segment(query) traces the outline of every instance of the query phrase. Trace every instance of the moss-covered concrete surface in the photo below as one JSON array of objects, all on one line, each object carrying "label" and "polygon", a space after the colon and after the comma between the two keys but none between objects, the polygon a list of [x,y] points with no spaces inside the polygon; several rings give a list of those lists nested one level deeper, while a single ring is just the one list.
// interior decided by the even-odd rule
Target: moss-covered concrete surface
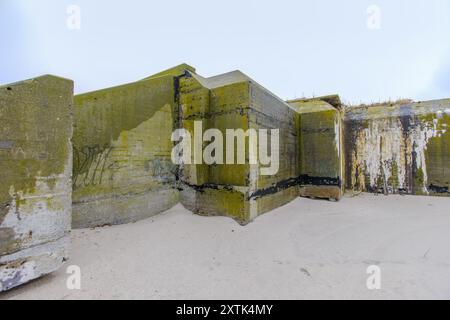
[{"label": "moss-covered concrete surface", "polygon": [[[192,66],[183,64],[131,84],[76,96],[74,150],[74,227],[86,227],[135,221],[163,211],[179,201],[190,210],[200,215],[226,215],[243,224],[250,222],[259,215],[285,204],[298,196],[337,200],[341,199],[345,186],[351,190],[378,191],[383,168],[374,169],[374,164],[363,157],[375,146],[355,138],[360,124],[370,118],[377,108],[371,108],[367,115],[359,115],[364,108],[352,109],[346,113],[345,140],[343,133],[343,109],[339,96],[334,95],[310,99],[301,99],[285,102],[241,72],[235,71],[208,78],[201,77]],[[273,175],[260,175],[262,165],[249,163],[249,138],[245,142],[245,163],[224,164],[207,164],[203,162],[203,150],[212,142],[204,141],[199,145],[191,144],[192,163],[177,166],[172,163],[170,157],[174,145],[170,139],[174,129],[187,129],[193,141],[197,138],[203,139],[203,133],[212,128],[220,131],[225,138],[227,129],[278,129],[280,141],[278,171]],[[423,148],[423,155],[415,156],[421,142],[412,138],[407,152],[411,153],[410,167],[414,165],[416,169],[401,169],[403,158],[389,163],[391,176],[387,178],[393,192],[403,189],[402,177],[394,177],[394,173],[401,175],[408,171],[415,186],[410,193],[445,194],[449,183],[438,180],[446,176],[438,172],[446,169],[444,145],[431,141],[430,148]],[[390,111],[377,107],[381,117],[390,118]],[[410,126],[420,123],[427,128],[426,118],[416,118]],[[402,109],[402,120],[412,110],[418,109],[411,107]],[[430,163],[428,171],[424,171],[426,154]],[[397,137],[391,137],[384,145],[394,143]],[[398,158],[398,154],[391,149],[386,152]],[[371,137],[377,136],[378,128],[374,128]],[[228,143],[224,140],[224,155]],[[447,115],[442,107],[443,115],[441,121]],[[234,151],[238,151],[237,140]],[[366,169],[371,172],[367,178]],[[344,153],[347,161],[344,166]]]},{"label": "moss-covered concrete surface", "polygon": [[305,99],[293,100],[288,102],[298,113],[297,125],[298,133],[298,137],[296,144],[299,151],[298,169],[300,174],[299,181],[299,188],[300,196],[315,198],[338,200],[342,197],[343,191],[343,160],[341,124],[340,100],[338,96],[329,96],[309,100]]},{"label": "moss-covered concrete surface", "polygon": [[[187,72],[185,76],[180,78],[180,93],[179,97],[180,109],[180,128],[187,130],[195,139],[195,123],[200,124],[204,132],[211,128],[218,129],[224,137],[227,129],[248,129],[249,87],[248,81],[239,74],[228,74],[221,77],[215,77],[211,79],[206,79],[192,72]],[[203,151],[208,143],[201,143],[200,150],[192,142],[192,163],[180,166],[180,176],[181,202],[188,209],[198,214],[205,215],[225,215],[233,218],[242,223],[249,222],[248,193],[248,183],[249,167],[244,164],[229,165],[225,164],[216,164],[208,165],[203,162]],[[199,137],[203,141],[203,134]],[[200,159],[202,163],[195,161]],[[226,145],[224,142],[224,153]]]},{"label": "moss-covered concrete surface", "polygon": [[52,76],[43,76],[37,78],[0,87],[0,291],[9,289],[53,271],[60,267],[67,256],[71,216],[71,196],[72,146],[70,140],[72,136],[73,88],[72,81]]},{"label": "moss-covered concrete surface", "polygon": [[[277,153],[276,159],[278,171],[274,174],[265,175],[261,174],[261,169],[268,166],[261,163],[261,158],[254,171],[254,181],[251,181],[250,188],[250,202],[252,206],[256,207],[255,212],[252,212],[252,220],[258,216],[288,203],[298,197],[298,186],[297,179],[299,175],[298,167],[299,153],[297,142],[298,138],[297,121],[297,113],[292,107],[272,93],[254,81],[250,81],[250,92],[251,98],[250,103],[249,118],[250,128],[258,130],[274,129],[279,130],[279,149],[270,150],[270,154]],[[258,141],[258,147],[259,149],[266,144],[270,145],[270,137],[265,141]]]},{"label": "moss-covered concrete surface", "polygon": [[[239,144],[236,138],[234,145],[234,164],[184,164],[180,170],[182,204],[194,212],[204,215],[224,215],[233,218],[241,224],[247,224],[259,215],[287,203],[298,196],[297,184],[291,182],[297,178],[297,149],[295,143],[297,138],[296,121],[296,112],[288,105],[241,72],[236,71],[210,78],[204,78],[189,70],[185,76],[180,78],[180,127],[188,130],[193,138],[195,134],[195,122],[201,123],[203,132],[211,128],[218,129],[224,138],[223,155],[227,153],[226,147],[229,142],[226,131],[230,129],[254,130],[265,129],[279,129],[280,157],[276,161],[277,172],[273,175],[260,175],[263,165],[250,162],[250,140],[248,135],[245,140],[245,163],[239,163],[237,156]],[[210,142],[201,144],[203,150]],[[266,137],[266,142],[270,145],[270,137]],[[193,144],[192,155],[196,152]]]},{"label": "moss-covered concrete surface", "polygon": [[176,168],[171,159],[172,147],[171,136],[176,124],[178,110],[176,102],[177,81],[176,76],[185,70],[184,66],[167,70],[162,73],[134,83],[75,96],[74,134],[73,201],[73,228],[80,228],[132,222],[161,212],[178,203],[179,199],[176,184]]},{"label": "moss-covered concrete surface", "polygon": [[[299,99],[285,102],[241,72],[235,71],[208,78],[198,75],[193,67],[183,64],[131,84],[76,96],[74,150],[74,227],[85,227],[134,221],[161,212],[179,201],[190,210],[201,215],[226,215],[245,225],[261,214],[287,203],[298,196],[338,200],[343,196],[345,186],[350,190],[397,192],[448,195],[447,165],[448,153],[446,131],[448,106],[425,103],[399,107],[400,117],[391,106],[349,108],[345,114],[345,137],[343,133],[344,111],[339,96],[333,95],[310,99]],[[250,146],[248,136],[245,142],[245,163],[223,163],[205,164],[202,151],[213,141],[202,141],[200,145],[191,144],[192,163],[177,166],[171,162],[170,155],[174,144],[169,140],[174,129],[186,129],[194,142],[196,138],[203,140],[203,133],[210,129],[217,129],[225,139],[222,154],[226,154],[226,129],[258,130],[263,129],[279,129],[279,156],[276,175],[260,175],[262,164],[250,164]],[[236,140],[234,152],[238,152],[238,144]],[[386,135],[386,129],[393,134]]]}]

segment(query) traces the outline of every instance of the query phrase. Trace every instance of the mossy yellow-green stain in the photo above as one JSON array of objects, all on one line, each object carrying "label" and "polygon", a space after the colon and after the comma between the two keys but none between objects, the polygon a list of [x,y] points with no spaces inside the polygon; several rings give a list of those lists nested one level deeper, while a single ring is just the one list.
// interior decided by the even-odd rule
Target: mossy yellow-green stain
[{"label": "mossy yellow-green stain", "polygon": [[325,101],[317,99],[310,100],[295,100],[288,103],[298,112],[298,130],[299,134],[298,141],[299,159],[298,163],[300,176],[305,178],[307,182],[300,182],[300,194],[303,196],[323,198],[337,199],[341,198],[342,170],[343,158],[342,154],[341,137],[341,115],[340,111]]},{"label": "mossy yellow-green stain", "polygon": [[[173,146],[171,138],[178,114],[178,108],[176,104],[176,79],[174,75],[180,70],[169,70],[165,73],[153,76],[140,81],[116,87],[79,95],[75,97],[74,154],[74,205],[75,227],[85,227],[93,224],[112,224],[126,222],[127,211],[129,216],[129,221],[134,221],[140,217],[146,217],[166,209],[175,203],[175,187],[176,168],[171,161],[171,153]],[[164,197],[159,203],[168,203],[163,206],[151,204],[157,193]],[[136,199],[135,204],[129,199]]]},{"label": "mossy yellow-green stain", "polygon": [[183,63],[175,67],[170,68],[161,72],[155,74],[149,77],[144,79],[144,80],[165,76],[173,76],[177,77],[182,75],[187,71],[195,72],[195,68],[187,64]]}]

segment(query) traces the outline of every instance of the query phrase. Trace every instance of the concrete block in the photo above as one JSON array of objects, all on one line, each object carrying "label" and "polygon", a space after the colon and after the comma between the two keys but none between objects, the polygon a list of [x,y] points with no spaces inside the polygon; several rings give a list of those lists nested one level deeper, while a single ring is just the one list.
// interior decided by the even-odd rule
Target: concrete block
[{"label": "concrete block", "polygon": [[0,263],[0,291],[7,290],[51,272],[59,268],[67,257],[67,251],[71,221],[72,123],[73,85],[72,81],[52,76],[44,76],[0,87]]},{"label": "concrete block", "polygon": [[[298,156],[299,152],[297,143],[298,137],[298,132],[296,123],[298,115],[292,107],[272,93],[257,83],[252,80],[250,83],[250,94],[251,96],[249,114],[249,127],[253,129],[259,130],[263,129],[268,130],[275,129],[279,130],[279,150],[270,150],[270,153],[278,151],[277,164],[278,169],[276,174],[263,175],[261,169],[268,166],[261,164],[253,168],[251,176],[255,179],[250,181],[250,197],[252,213],[252,218],[277,208],[293,200],[298,197],[298,186],[297,179],[299,175],[298,166]],[[259,144],[265,144],[265,141],[259,141]],[[267,140],[270,145],[270,137]]]},{"label": "concrete block", "polygon": [[[195,135],[195,122],[200,123],[204,132],[211,128],[219,129],[224,137],[227,129],[236,129],[240,128],[244,130],[248,129],[248,116],[244,109],[248,109],[249,93],[247,79],[239,73],[233,73],[207,79],[201,77],[193,72],[188,72],[185,76],[180,78],[180,127],[188,131],[193,139]],[[181,202],[185,207],[197,214],[210,216],[221,215],[229,216],[244,224],[249,221],[249,212],[247,203],[248,193],[247,179],[248,175],[248,166],[238,164],[232,165],[220,164],[208,165],[203,162],[203,149],[208,143],[202,143],[200,156],[202,163],[183,164],[179,170],[180,174]],[[192,142],[192,160],[194,160],[195,147]]]},{"label": "concrete block", "polygon": [[[233,218],[242,224],[248,223],[261,214],[286,203],[298,196],[298,188],[289,182],[297,177],[296,121],[296,112],[284,102],[239,71],[229,73],[206,79],[190,71],[185,76],[180,78],[180,126],[189,131],[191,137],[195,136],[195,121],[202,123],[203,132],[211,128],[219,130],[224,138],[224,156],[226,152],[226,130],[231,129],[241,129],[245,132],[249,129],[280,129],[280,159],[276,161],[279,169],[275,175],[265,176],[260,174],[261,165],[249,163],[249,138],[245,143],[245,163],[239,164],[235,158],[235,164],[191,164],[183,165],[180,170],[180,177],[182,184],[181,201],[183,205],[195,213],[203,215],[224,215]],[[236,142],[234,152],[236,157],[238,147]],[[210,142],[201,144],[203,149]],[[190,152],[195,153],[194,146]]]},{"label": "concrete block", "polygon": [[328,96],[330,97],[317,98],[308,100],[304,99],[288,101],[290,105],[295,108],[298,113],[298,138],[297,142],[299,153],[299,188],[300,196],[324,199],[338,200],[342,197],[343,191],[343,163],[342,132],[340,105],[338,96]]}]

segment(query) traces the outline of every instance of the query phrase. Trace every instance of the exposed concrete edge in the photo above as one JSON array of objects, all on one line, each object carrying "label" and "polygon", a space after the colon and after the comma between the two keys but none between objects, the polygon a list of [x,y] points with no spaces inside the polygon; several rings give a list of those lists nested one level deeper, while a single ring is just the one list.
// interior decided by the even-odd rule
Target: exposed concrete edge
[{"label": "exposed concrete edge", "polygon": [[61,267],[68,258],[68,249],[70,242],[70,233],[59,239],[26,249],[20,251],[12,254],[0,257],[0,292],[8,290],[55,271]]},{"label": "exposed concrete edge", "polygon": [[151,77],[141,80],[130,82],[123,84],[113,86],[96,90],[92,91],[85,92],[77,94],[74,95],[74,99],[85,96],[91,95],[95,95],[112,90],[122,89],[141,83],[146,83],[150,82],[155,81],[162,78],[176,78],[174,77],[176,76],[168,74],[170,75],[164,75],[157,77]]},{"label": "exposed concrete edge", "polygon": [[344,120],[363,120],[369,117],[371,119],[390,118],[415,115],[421,115],[428,114],[432,112],[442,112],[450,115],[450,110],[446,104],[450,104],[450,99],[436,99],[438,100],[404,103],[394,103],[378,104],[366,106],[357,106],[346,109],[344,115]]},{"label": "exposed concrete edge", "polygon": [[0,88],[7,88],[22,85],[35,82],[39,80],[47,79],[48,78],[56,79],[72,83],[74,83],[74,81],[70,79],[54,75],[50,74],[46,74],[40,76],[31,78],[29,79],[19,81],[12,83],[1,85],[0,84]]},{"label": "exposed concrete edge", "polygon": [[[165,211],[171,208],[179,203],[179,190],[172,188],[153,190],[142,194],[127,196],[122,196],[106,197],[99,199],[93,199],[92,201],[73,203],[72,211],[74,212],[72,222],[72,229],[78,229],[99,227],[107,225],[117,225],[135,222],[149,218]],[[113,213],[109,211],[112,202],[115,202],[114,207],[117,208]],[[101,208],[104,203],[104,209]]]},{"label": "exposed concrete edge", "polygon": [[343,105],[341,101],[340,96],[336,94],[332,94],[334,95],[328,95],[319,97],[309,98],[301,98],[285,101],[289,104],[300,103],[304,103],[316,101],[322,101],[327,103],[336,109],[340,111],[343,109]]},{"label": "exposed concrete edge", "polygon": [[295,110],[298,114],[306,114],[319,112],[332,111],[340,111],[327,102],[322,100],[312,100],[310,101],[303,101],[289,102],[290,104]]},{"label": "exposed concrete edge", "polygon": [[273,97],[288,108],[292,109],[292,107],[283,100],[266,88],[239,70],[235,70],[230,72],[215,76],[207,78],[205,78],[193,72],[188,73],[197,80],[201,85],[210,90],[211,90],[235,84],[247,82],[248,83],[256,86],[272,96]]}]

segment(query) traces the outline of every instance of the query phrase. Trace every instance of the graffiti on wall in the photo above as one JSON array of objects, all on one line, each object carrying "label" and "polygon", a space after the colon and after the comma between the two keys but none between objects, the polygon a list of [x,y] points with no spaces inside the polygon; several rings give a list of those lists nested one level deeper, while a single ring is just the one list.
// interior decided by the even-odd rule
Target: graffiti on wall
[{"label": "graffiti on wall", "polygon": [[109,143],[102,146],[101,145],[85,146],[80,149],[74,148],[73,180],[73,188],[74,190],[80,187],[93,186],[101,184],[104,178],[105,169],[108,169],[108,161],[113,148]]}]

